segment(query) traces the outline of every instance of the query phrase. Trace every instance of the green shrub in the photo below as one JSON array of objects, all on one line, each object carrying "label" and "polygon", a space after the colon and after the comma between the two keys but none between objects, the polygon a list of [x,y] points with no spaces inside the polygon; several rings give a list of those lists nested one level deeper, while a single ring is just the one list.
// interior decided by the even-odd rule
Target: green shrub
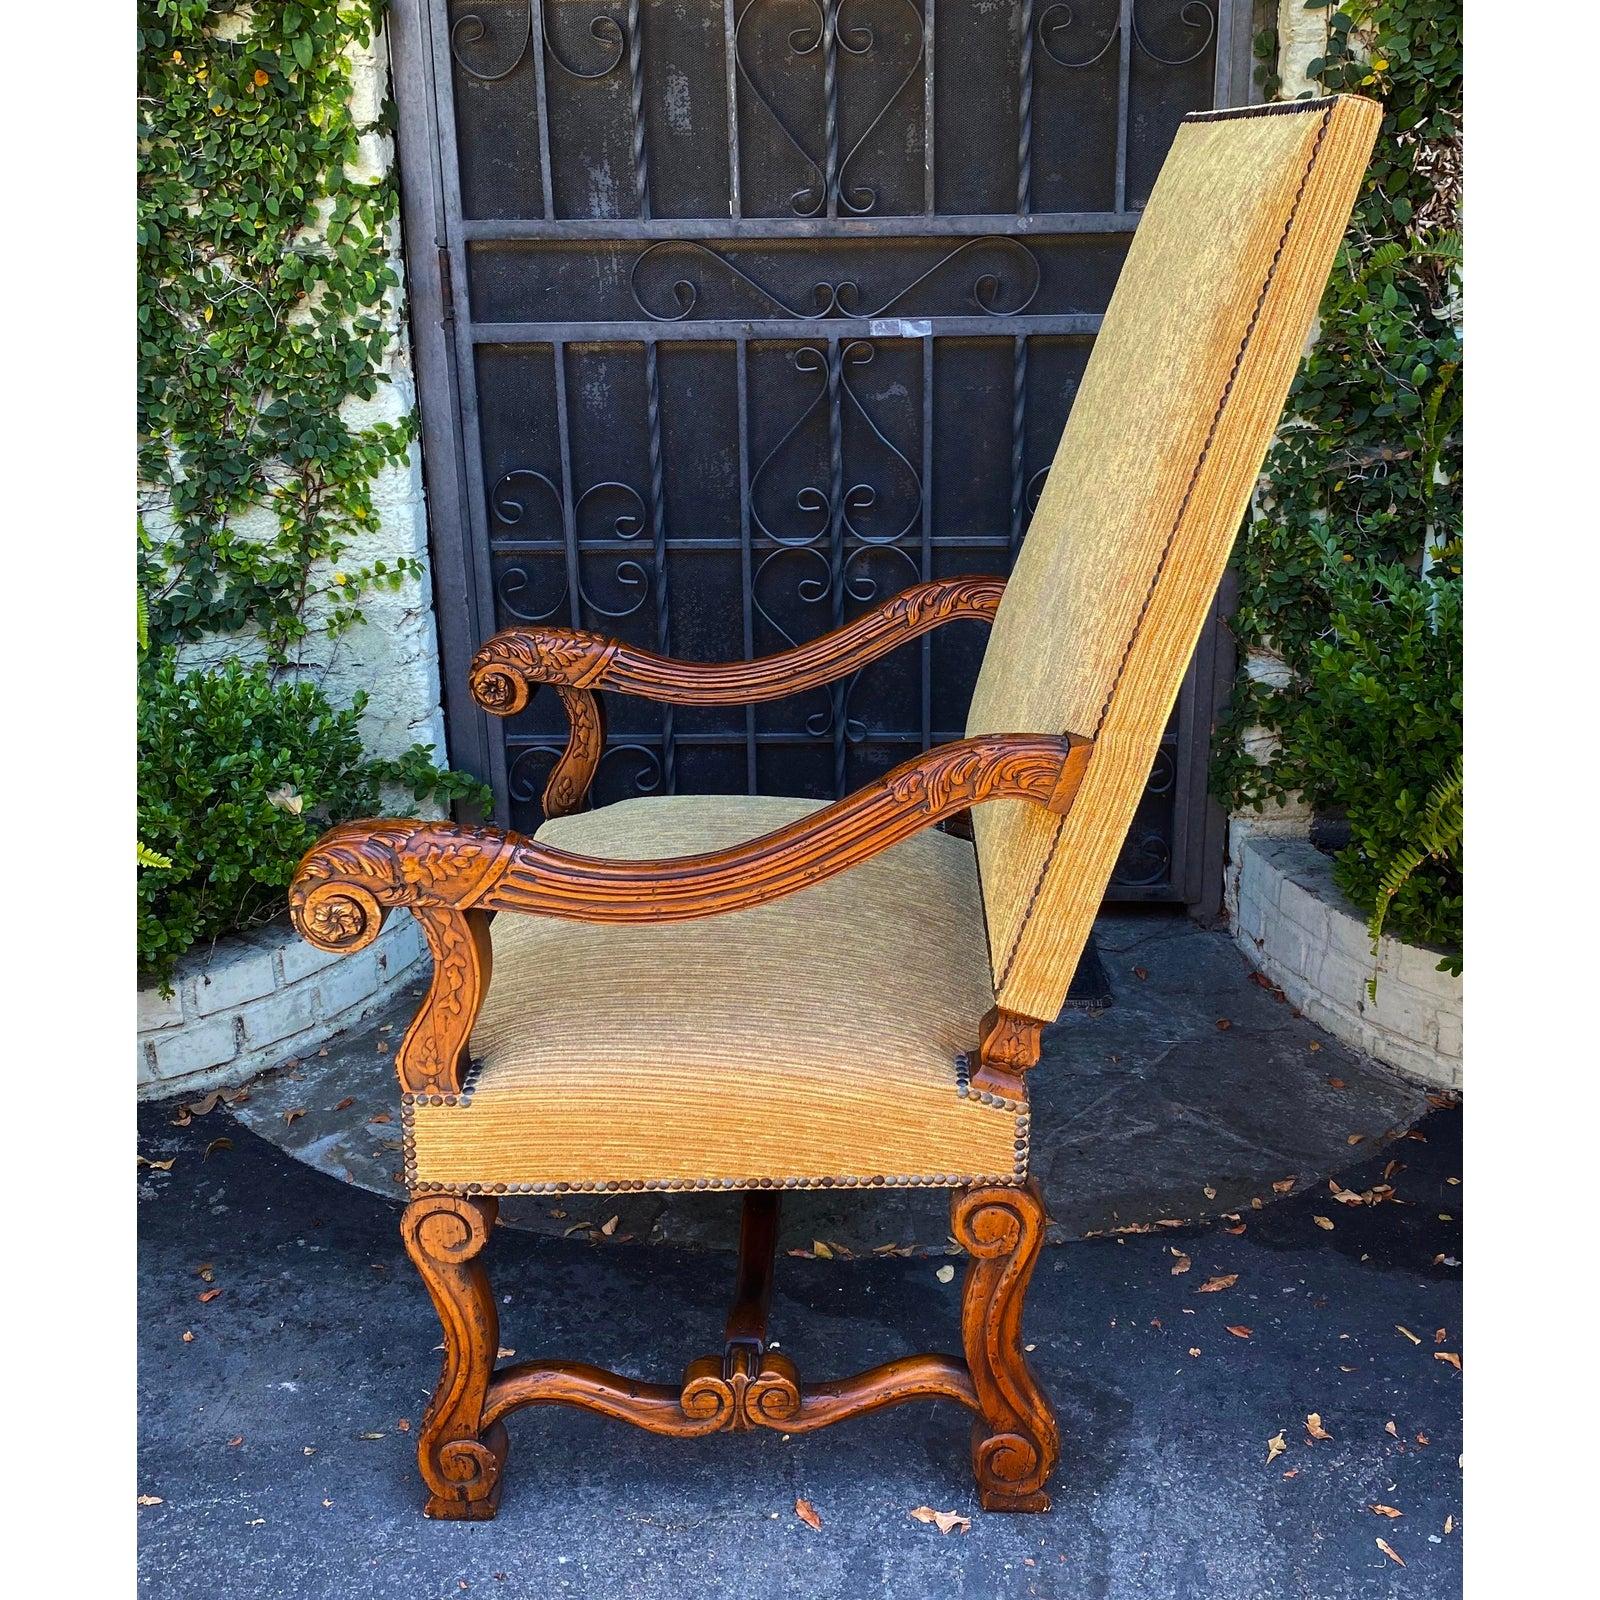
[{"label": "green shrub", "polygon": [[138,958],[141,978],[168,984],[178,958],[192,946],[270,919],[284,910],[286,891],[300,856],[331,822],[380,814],[382,785],[404,782],[418,800],[466,799],[487,806],[487,790],[470,778],[435,768],[430,747],[416,745],[396,762],[365,759],[358,729],[364,696],[347,709],[335,709],[311,682],[277,681],[268,667],[230,663],[218,670],[180,674],[170,651],[144,664],[139,684],[138,839],[143,849],[170,860],[170,867],[140,866],[138,877]]},{"label": "green shrub", "polygon": [[[1232,627],[1242,647],[1275,654],[1286,666],[1287,685],[1241,674],[1220,734],[1214,786],[1234,806],[1260,806],[1300,791],[1318,812],[1347,824],[1350,841],[1336,853],[1335,879],[1355,903],[1407,940],[1440,946],[1458,971],[1461,940],[1461,854],[1458,841],[1443,852],[1428,799],[1461,763],[1462,526],[1460,274],[1461,26],[1459,0],[1348,0],[1338,7],[1312,2],[1328,14],[1328,53],[1307,69],[1324,89],[1373,95],[1385,109],[1373,159],[1320,309],[1318,338],[1291,389],[1286,421],[1266,461],[1264,493],[1236,553],[1240,592]],[[1252,757],[1244,735],[1257,727],[1275,736],[1277,751],[1262,765]],[[1258,54],[1273,59],[1277,40],[1258,38]]]}]

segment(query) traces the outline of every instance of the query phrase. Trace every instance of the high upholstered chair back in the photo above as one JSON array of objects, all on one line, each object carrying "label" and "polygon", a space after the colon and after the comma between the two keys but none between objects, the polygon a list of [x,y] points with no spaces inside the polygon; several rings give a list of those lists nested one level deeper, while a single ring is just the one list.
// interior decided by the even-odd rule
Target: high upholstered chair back
[{"label": "high upholstered chair back", "polygon": [[1000,606],[973,698],[967,733],[1082,733],[1097,741],[1077,802],[1065,818],[1013,799],[976,807],[973,816],[994,982],[1000,1006],[1042,1020],[1056,1018],[1126,833],[1280,413],[1369,157],[1381,110],[1367,99],[1339,98],[1192,116],[1182,124],[1130,247],[1028,535]]}]

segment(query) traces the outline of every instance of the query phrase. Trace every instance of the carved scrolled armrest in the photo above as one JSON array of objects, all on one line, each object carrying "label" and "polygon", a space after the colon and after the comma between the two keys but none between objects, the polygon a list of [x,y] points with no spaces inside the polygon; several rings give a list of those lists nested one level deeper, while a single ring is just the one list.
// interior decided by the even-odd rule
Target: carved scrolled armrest
[{"label": "carved scrolled armrest", "polygon": [[988,735],[952,742],[908,761],[853,795],[767,834],[720,851],[661,860],[614,859],[575,855],[513,832],[441,821],[374,820],[342,824],[325,835],[302,859],[290,889],[291,920],[305,938],[324,949],[347,952],[371,943],[390,908],[409,907],[423,928],[434,957],[434,981],[395,1058],[403,1089],[415,1093],[457,1093],[466,1064],[468,1039],[491,974],[487,912],[525,912],[598,923],[639,924],[686,920],[758,906],[825,880],[963,809],[996,798],[1025,799],[1063,816],[1070,808],[1092,752],[1092,740],[1071,735]]},{"label": "carved scrolled armrest", "polygon": [[492,715],[512,716],[524,709],[534,688],[542,684],[554,686],[569,714],[569,744],[547,784],[544,803],[547,816],[575,811],[587,793],[605,738],[595,690],[602,689],[682,706],[745,705],[774,699],[830,683],[945,623],[965,619],[991,622],[1003,595],[1003,578],[964,577],[915,585],[819,640],[754,661],[708,664],[681,661],[627,645],[592,632],[542,625],[507,628],[486,641],[473,658],[468,681],[477,703]]}]

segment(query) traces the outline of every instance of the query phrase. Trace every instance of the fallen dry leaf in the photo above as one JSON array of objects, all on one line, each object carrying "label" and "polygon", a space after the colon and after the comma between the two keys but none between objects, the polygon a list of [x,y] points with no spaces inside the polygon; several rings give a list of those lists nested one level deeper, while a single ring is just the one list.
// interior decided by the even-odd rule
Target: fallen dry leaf
[{"label": "fallen dry leaf", "polygon": [[399,1418],[395,1425],[397,1431],[404,1432],[409,1432],[411,1427],[410,1419],[406,1418]]},{"label": "fallen dry leaf", "polygon": [[1319,1440],[1328,1441],[1333,1437],[1323,1426],[1320,1414],[1314,1412],[1307,1415],[1305,1424],[1307,1433],[1312,1440]]},{"label": "fallen dry leaf", "polygon": [[1314,1224],[1320,1228],[1327,1231],[1332,1231],[1335,1226],[1332,1220],[1325,1216],[1319,1214],[1313,1216]]},{"label": "fallen dry leaf", "polygon": [[1198,1287],[1196,1293],[1206,1293],[1219,1292],[1233,1286],[1238,1281],[1238,1273],[1230,1273],[1211,1277]]},{"label": "fallen dry leaf", "polygon": [[1291,1176],[1284,1179],[1273,1182],[1272,1187],[1275,1192],[1281,1194],[1287,1193],[1293,1189],[1297,1180],[1295,1176]]},{"label": "fallen dry leaf", "polygon": [[192,1331],[186,1330],[181,1336],[182,1342],[187,1343],[193,1342],[195,1337]]},{"label": "fallen dry leaf", "polygon": [[1320,1052],[1323,1047],[1320,1041],[1313,1040],[1308,1043],[1308,1050],[1313,1053]]},{"label": "fallen dry leaf", "polygon": [[1265,1463],[1270,1465],[1277,1456],[1287,1451],[1287,1445],[1284,1430],[1281,1430],[1267,1441],[1268,1453]]},{"label": "fallen dry leaf", "polygon": [[1410,1330],[1403,1325],[1395,1324],[1396,1330],[1409,1340],[1414,1345],[1420,1345],[1421,1339]]},{"label": "fallen dry leaf", "polygon": [[1216,1020],[1215,1026],[1220,1031],[1226,1031],[1232,1028],[1232,1023],[1230,1019],[1226,1018],[1220,1018]]},{"label": "fallen dry leaf", "polygon": [[1454,1520],[1453,1515],[1447,1515],[1443,1527],[1444,1534],[1451,1534],[1454,1529]]},{"label": "fallen dry leaf", "polygon": [[1347,1145],[1354,1146],[1363,1142],[1366,1136],[1360,1133],[1354,1133],[1347,1136]]},{"label": "fallen dry leaf", "polygon": [[163,1504],[164,1500],[160,1497],[146,1494],[142,1494],[137,1497],[137,1503],[141,1506],[151,1506]]},{"label": "fallen dry leaf", "polygon": [[243,1441],[243,1435],[237,1435],[229,1438],[226,1442],[229,1447],[238,1447],[242,1445]]},{"label": "fallen dry leaf", "polygon": [[306,1114],[306,1108],[303,1106],[291,1108],[284,1113],[284,1120],[286,1125],[291,1124],[296,1120]]},{"label": "fallen dry leaf", "polygon": [[516,1353],[515,1349],[511,1347],[502,1346],[497,1349],[497,1359],[509,1359],[515,1357]]},{"label": "fallen dry leaf", "polygon": [[1434,1351],[1434,1359],[1447,1363],[1458,1371],[1462,1370],[1462,1364],[1461,1357],[1456,1353],[1440,1351]]},{"label": "fallen dry leaf", "polygon": [[935,1276],[940,1283],[950,1283],[955,1277],[955,1266],[948,1264],[941,1265],[936,1271]]},{"label": "fallen dry leaf", "polygon": [[368,1441],[376,1441],[381,1440],[387,1436],[383,1432],[371,1431],[357,1433],[357,1440]]},{"label": "fallen dry leaf", "polygon": [[1393,1437],[1398,1438],[1399,1437],[1395,1422],[1391,1419],[1390,1421],[1386,1422],[1384,1431]]},{"label": "fallen dry leaf", "polygon": [[1132,969],[1134,975],[1142,981],[1147,980],[1149,975],[1147,969],[1141,966],[1135,966]]},{"label": "fallen dry leaf", "polygon": [[170,1171],[175,1163],[176,1157],[163,1160],[152,1160],[139,1154],[136,1161],[139,1167],[165,1171]]},{"label": "fallen dry leaf", "polygon": [[833,1253],[829,1246],[822,1240],[813,1240],[812,1252],[815,1257],[822,1259],[832,1259]]},{"label": "fallen dry leaf", "polygon": [[1191,1257],[1174,1247],[1168,1247],[1175,1259],[1174,1263],[1171,1268],[1171,1275],[1178,1275],[1188,1272],[1191,1267]]},{"label": "fallen dry leaf", "polygon": [[1299,1468],[1292,1468],[1285,1471],[1282,1475],[1284,1479],[1291,1479],[1298,1476]]},{"label": "fallen dry leaf", "polygon": [[219,1137],[208,1144],[203,1153],[202,1160],[206,1159],[215,1151],[231,1150],[233,1146],[232,1139],[225,1137]]},{"label": "fallen dry leaf", "polygon": [[1347,1087],[1345,1080],[1335,1076],[1331,1076],[1326,1080],[1329,1086],[1337,1090],[1341,1090]]},{"label": "fallen dry leaf", "polygon": [[1209,1199],[1214,1199],[1218,1196],[1215,1188],[1209,1184],[1204,1186],[1202,1191],[1205,1197]]},{"label": "fallen dry leaf", "polygon": [[804,1498],[797,1498],[794,1507],[796,1515],[804,1522],[814,1530],[820,1530],[822,1526],[822,1519],[812,1504]]},{"label": "fallen dry leaf", "polygon": [[947,1535],[953,1530],[968,1533],[971,1527],[971,1518],[954,1511],[938,1511],[926,1506],[920,1506],[907,1513],[911,1518],[925,1524],[931,1524],[937,1526],[941,1534]]},{"label": "fallen dry leaf", "polygon": [[1252,1329],[1244,1325],[1226,1325],[1226,1331],[1237,1338],[1246,1339],[1251,1337]]},{"label": "fallen dry leaf", "polygon": [[385,1111],[376,1114],[367,1120],[369,1124],[377,1124],[381,1125],[391,1123],[392,1117],[389,1112]]},{"label": "fallen dry leaf", "polygon": [[1442,1327],[1435,1330],[1434,1342],[1437,1344],[1443,1344],[1447,1336],[1446,1329]]},{"label": "fallen dry leaf", "polygon": [[609,1237],[614,1235],[620,1220],[619,1214],[613,1214],[601,1225],[600,1230],[603,1235]]},{"label": "fallen dry leaf", "polygon": [[209,1303],[219,1296],[224,1291],[219,1287],[213,1287],[199,1293],[197,1297],[200,1303]]},{"label": "fallen dry leaf", "polygon": [[1431,1442],[1429,1438],[1426,1434],[1419,1431],[1415,1436],[1418,1447],[1427,1447]]},{"label": "fallen dry leaf", "polygon": [[1404,1567],[1406,1563],[1387,1541],[1379,1536],[1375,1541],[1378,1547],[1387,1557],[1400,1566]]},{"label": "fallen dry leaf", "polygon": [[347,1096],[337,1102],[333,1109],[335,1111],[342,1111],[347,1109],[355,1103],[355,1097],[351,1096]]},{"label": "fallen dry leaf", "polygon": [[1188,1353],[1191,1358],[1197,1358],[1202,1354],[1200,1347],[1189,1347]]},{"label": "fallen dry leaf", "polygon": [[1399,1518],[1403,1513],[1396,1508],[1378,1503],[1373,1503],[1368,1508],[1375,1514],[1388,1518]]}]

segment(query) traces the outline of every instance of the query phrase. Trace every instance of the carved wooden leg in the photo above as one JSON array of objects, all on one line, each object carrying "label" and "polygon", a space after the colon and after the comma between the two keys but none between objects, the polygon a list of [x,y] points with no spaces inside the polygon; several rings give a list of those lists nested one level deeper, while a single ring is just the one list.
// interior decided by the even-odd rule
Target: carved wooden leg
[{"label": "carved wooden leg", "polygon": [[1044,1486],[1059,1457],[1058,1427],[1052,1409],[1028,1367],[1021,1346],[1021,1320],[1026,1289],[1043,1240],[1045,1213],[1039,1186],[1031,1179],[1025,1187],[981,1187],[956,1192],[952,1204],[952,1232],[972,1257],[963,1287],[962,1329],[965,1354],[982,1415],[973,1428],[972,1455],[980,1502],[985,1510],[1043,1511],[1051,1504]]},{"label": "carved wooden leg", "polygon": [[499,1348],[498,1316],[485,1269],[479,1257],[490,1236],[498,1209],[497,1200],[431,1195],[413,1200],[402,1216],[402,1236],[407,1251],[423,1278],[443,1326],[445,1348],[439,1382],[425,1415],[418,1442],[419,1467],[430,1493],[424,1509],[429,1517],[464,1520],[488,1520],[496,1514],[508,1441],[501,1422],[483,1426],[485,1399]]}]

